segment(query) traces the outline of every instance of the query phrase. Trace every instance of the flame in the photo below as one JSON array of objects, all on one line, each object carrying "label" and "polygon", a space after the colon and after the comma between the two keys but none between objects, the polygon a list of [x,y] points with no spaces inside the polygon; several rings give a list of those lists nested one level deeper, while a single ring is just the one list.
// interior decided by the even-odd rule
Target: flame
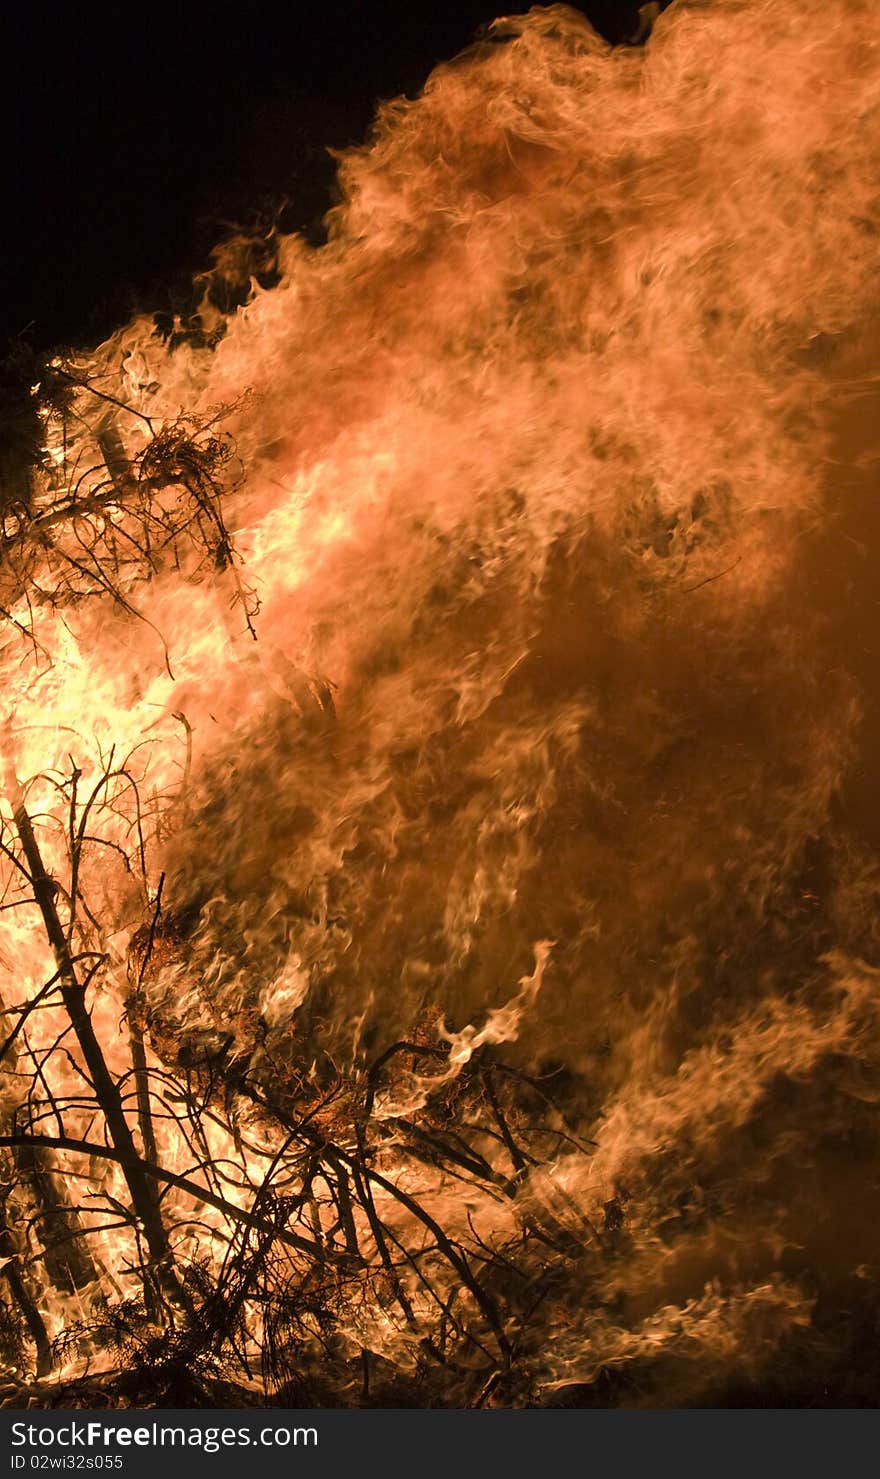
[{"label": "flame", "polygon": [[[370,142],[343,155],[326,245],[280,241],[280,282],[225,318],[205,297],[201,335],[168,348],[145,317],[54,372],[69,379],[67,409],[47,411],[34,508],[43,544],[28,592],[3,577],[6,762],[23,786],[51,875],[67,878],[70,818],[89,796],[102,830],[81,848],[81,948],[101,953],[91,1017],[119,1076],[132,963],[154,917],[141,985],[150,1074],[226,1056],[258,1095],[211,1119],[204,1146],[187,1143],[167,1084],[156,1150],[188,1183],[170,1192],[178,1255],[223,1267],[222,1216],[197,1200],[209,1164],[231,1167],[222,1195],[242,1209],[283,1139],[266,1096],[339,1117],[373,1071],[376,1215],[403,1241],[414,1198],[458,1249],[474,1234],[496,1250],[540,1224],[531,1277],[542,1278],[548,1237],[583,1249],[520,1339],[525,1366],[494,1389],[497,1403],[534,1400],[626,1370],[648,1372],[649,1401],[695,1400],[762,1377],[781,1348],[805,1371],[820,1357],[815,1295],[877,1268],[863,1226],[830,1210],[843,1187],[859,1184],[878,1060],[876,890],[868,831],[852,802],[870,694],[854,616],[834,610],[834,565],[852,564],[851,532],[871,538],[880,41],[867,2],[676,1],[643,49],[609,49],[568,6],[532,9],[430,76],[421,97],[382,105]],[[509,1080],[555,1086],[553,1107],[517,1101],[523,1156],[510,1170],[506,1135],[480,1133],[467,1155],[487,1166],[484,1190],[462,1194],[448,1172],[403,1150],[413,1116],[430,1139],[467,1099],[481,1054],[501,1047]],[[412,1274],[397,1316],[388,1289],[347,1310],[348,1339],[415,1371],[418,1323],[436,1318],[436,1296]],[[6,1004],[34,1002],[56,968],[33,906],[5,913]],[[115,1231],[97,1286],[131,1289],[135,1234]],[[48,1049],[61,1024],[58,1002],[29,1018],[28,1053]],[[55,1092],[76,1102],[76,1066],[52,1055]],[[849,1134],[862,1146],[848,1181],[834,1149]],[[124,1196],[120,1165],[93,1162],[107,1192]],[[25,1090],[11,1067],[3,1107],[13,1116]],[[130,548],[154,529],[148,579]],[[80,1317],[47,1289],[56,1327]],[[348,1232],[363,1238],[374,1225],[368,1201]],[[86,517],[93,555],[76,554]],[[15,835],[9,785],[3,836]]]}]

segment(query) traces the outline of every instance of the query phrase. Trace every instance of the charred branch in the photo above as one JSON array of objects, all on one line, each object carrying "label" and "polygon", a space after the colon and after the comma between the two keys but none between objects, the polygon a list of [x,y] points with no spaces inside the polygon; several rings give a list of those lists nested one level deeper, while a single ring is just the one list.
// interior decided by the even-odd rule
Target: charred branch
[{"label": "charred branch", "polygon": [[85,985],[79,979],[65,931],[56,908],[57,886],[45,869],[33,825],[14,776],[7,767],[7,784],[11,792],[14,818],[29,873],[29,880],[57,966],[61,999],[82,1053],[88,1074],[131,1195],[133,1211],[141,1224],[150,1254],[151,1265],[160,1284],[177,1299],[181,1298],[179,1282],[172,1266],[170,1249],[154,1189],[144,1172],[123,1107],[118,1087],[110,1071],[94,1030],[87,1006]]}]

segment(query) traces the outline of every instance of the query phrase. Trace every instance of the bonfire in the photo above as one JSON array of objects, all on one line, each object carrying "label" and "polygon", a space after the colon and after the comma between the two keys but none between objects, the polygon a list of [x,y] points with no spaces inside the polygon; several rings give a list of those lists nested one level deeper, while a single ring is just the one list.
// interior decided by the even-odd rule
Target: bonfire
[{"label": "bonfire", "polygon": [[669,1406],[794,1396],[823,1382],[840,1401],[877,1397],[877,1258],[878,886],[865,748],[870,735],[873,505],[880,62],[876,17],[864,0],[676,0],[644,46],[609,47],[576,11],[556,4],[497,24],[463,56],[435,70],[418,98],[383,104],[368,143],[343,154],[324,243],[273,233],[221,246],[184,316],[137,317],[104,343],[37,358],[20,346],[4,366],[0,557],[2,968],[0,1390],[12,1406]]}]

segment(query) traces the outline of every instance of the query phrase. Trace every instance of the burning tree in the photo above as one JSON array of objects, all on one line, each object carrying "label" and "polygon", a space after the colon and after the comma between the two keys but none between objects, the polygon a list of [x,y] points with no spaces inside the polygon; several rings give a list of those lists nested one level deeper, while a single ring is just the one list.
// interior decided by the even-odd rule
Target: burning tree
[{"label": "burning tree", "polygon": [[[44,939],[45,977],[23,1000],[4,1004],[6,1193],[7,1360],[40,1376],[97,1367],[111,1391],[148,1401],[211,1400],[222,1392],[347,1396],[387,1389],[404,1350],[408,1369],[434,1364],[456,1391],[473,1398],[509,1374],[519,1341],[511,1311],[540,1299],[531,1244],[570,1259],[594,1233],[586,1218],[578,1241],[533,1200],[502,1238],[482,1236],[472,1218],[468,1240],[449,1235],[430,1208],[430,1196],[451,1177],[468,1189],[474,1205],[516,1199],[525,1174],[555,1145],[575,1142],[547,1097],[546,1123],[523,1124],[522,1101],[546,1090],[490,1057],[490,1044],[503,1040],[516,1016],[443,1048],[428,1031],[322,1083],[308,1076],[308,1042],[273,1055],[270,1074],[231,1051],[235,1032],[191,1036],[152,987],[176,953],[185,961],[187,922],[163,907],[164,872],[151,890],[151,856],[188,818],[189,757],[175,788],[156,783],[149,735],[126,754],[69,752],[67,769],[19,778],[19,734],[10,720],[4,736],[4,794],[8,807],[0,846],[9,866],[3,902],[31,941],[37,920]],[[252,639],[259,606],[238,577],[236,551],[226,523],[234,448],[216,429],[228,410],[202,423],[186,417],[158,428],[138,412],[142,446],[129,456],[119,426],[131,409],[78,368],[55,361],[34,391],[50,453],[21,468],[28,496],[8,499],[3,546],[10,624],[43,679],[54,671],[40,637],[40,607],[56,618],[98,596],[137,622],[136,590],[170,567],[195,582],[231,575],[232,604]],[[137,926],[122,953],[106,923],[116,886]],[[538,990],[548,949],[542,946],[520,997]],[[326,714],[326,689],[304,699]],[[175,714],[188,747],[192,735],[184,714]]]},{"label": "burning tree", "polygon": [[[867,382],[859,320],[873,287],[876,38],[857,2],[784,16],[755,6],[751,65],[733,4],[665,14],[646,54],[610,50],[565,6],[533,11],[434,76],[419,101],[386,107],[370,146],[346,155],[326,246],[282,240],[271,283],[204,297],[196,324],[133,323],[95,351],[36,363],[20,350],[4,369],[0,573],[6,691],[3,752],[2,1344],[10,1400],[159,1403],[456,1404],[694,1400],[761,1377],[784,1350],[807,1371],[820,1360],[824,1211],[837,1186],[837,1135],[875,1145],[863,1114],[878,1047],[873,868],[839,810],[853,753],[859,698],[814,596],[828,535],[826,467],[859,464],[816,387],[839,407]],[[214,274],[250,272],[241,241],[216,258]],[[793,1146],[811,1161],[810,1187],[784,1180]],[[865,1268],[858,1237],[841,1234],[847,1267]],[[841,105],[815,110],[815,77]]]}]

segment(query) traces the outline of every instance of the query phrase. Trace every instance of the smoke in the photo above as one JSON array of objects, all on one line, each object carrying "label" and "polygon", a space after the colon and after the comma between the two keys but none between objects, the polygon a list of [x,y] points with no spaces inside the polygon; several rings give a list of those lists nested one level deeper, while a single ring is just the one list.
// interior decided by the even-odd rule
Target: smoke
[{"label": "smoke", "polygon": [[[557,1387],[662,1355],[681,1400],[754,1375],[785,1337],[817,1351],[816,1293],[857,1283],[876,1292],[876,947],[876,880],[858,791],[870,668],[859,623],[873,619],[861,554],[872,459],[880,78],[876,17],[860,0],[678,3],[660,17],[645,52],[608,49],[574,10],[556,5],[498,23],[488,39],[433,74],[419,99],[383,105],[369,143],[342,156],[328,244],[282,243],[282,281],[229,319],[215,349],[163,351],[142,321],[99,350],[96,362],[152,418],[226,405],[243,472],[233,514],[236,542],[261,605],[254,644],[225,586],[161,575],[142,604],[152,627],[113,609],[72,619],[65,671],[80,733],[162,735],[161,784],[180,783],[180,713],[193,733],[186,817],[158,855],[179,935],[152,987],[155,1013],[182,1035],[229,1033],[257,1078],[286,1060],[322,1075],[364,1063],[419,1029],[450,1045],[505,1040],[508,1061],[557,1076],[570,1120],[595,1149],[560,1157],[551,1193],[612,1229],[613,1250],[592,1285],[605,1313],[587,1332],[575,1307],[546,1377]],[[22,701],[65,721],[65,699],[48,676]]]}]

